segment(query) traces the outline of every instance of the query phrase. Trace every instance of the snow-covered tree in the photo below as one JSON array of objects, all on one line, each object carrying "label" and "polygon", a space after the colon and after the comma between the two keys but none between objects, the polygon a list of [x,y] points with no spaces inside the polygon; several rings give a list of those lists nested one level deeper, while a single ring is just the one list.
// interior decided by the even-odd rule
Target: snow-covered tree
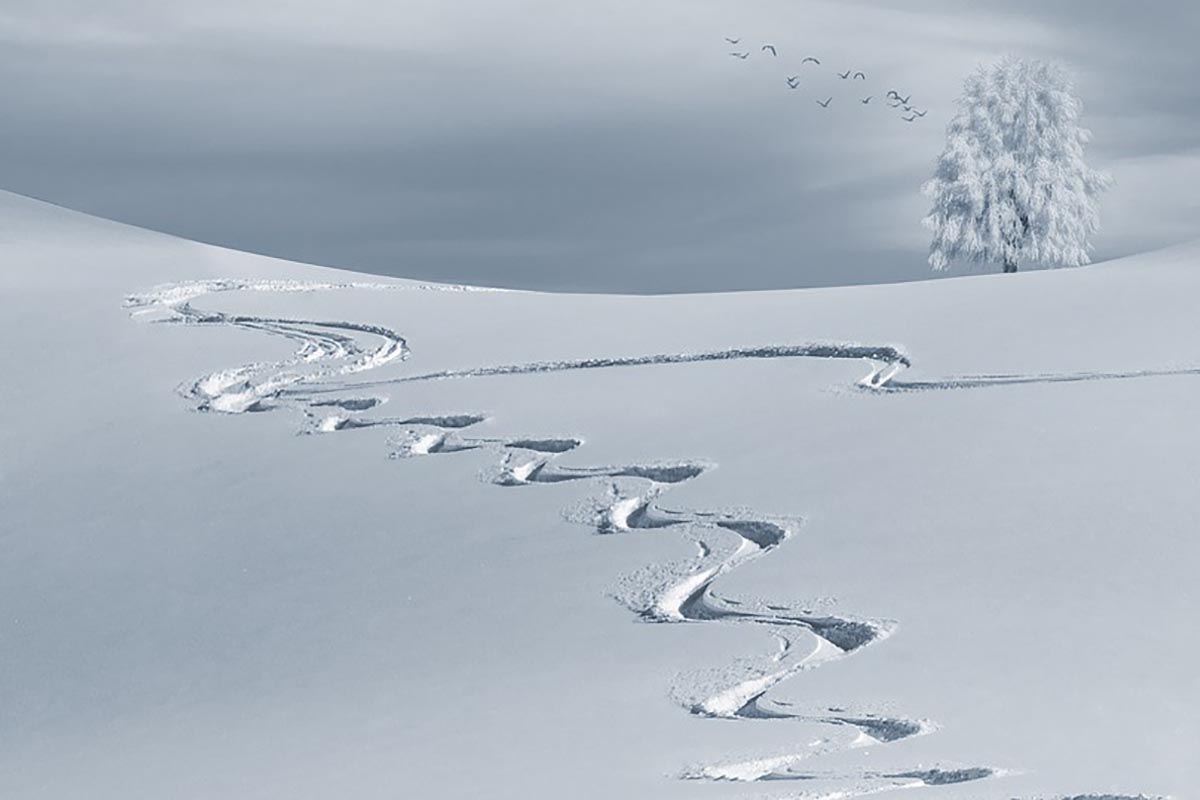
[{"label": "snow-covered tree", "polygon": [[947,142],[932,179],[922,189],[934,204],[923,223],[933,232],[929,261],[935,270],[946,269],[953,260],[1002,263],[1005,272],[1016,272],[1020,262],[1070,267],[1089,263],[1090,236],[1098,230],[1098,196],[1111,182],[1109,175],[1092,169],[1084,162],[1084,149],[1091,133],[1079,125],[1081,104],[1064,69],[1050,62],[1008,57],[989,68],[981,67],[966,80],[957,114],[947,127]]}]

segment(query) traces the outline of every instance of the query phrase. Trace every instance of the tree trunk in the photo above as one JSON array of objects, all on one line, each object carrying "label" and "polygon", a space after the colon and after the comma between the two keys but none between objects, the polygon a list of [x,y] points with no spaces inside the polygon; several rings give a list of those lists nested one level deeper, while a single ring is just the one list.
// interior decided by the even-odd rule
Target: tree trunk
[{"label": "tree trunk", "polygon": [[1003,273],[1017,273],[1017,266],[1016,262],[1008,259],[1006,259],[1003,266]]}]

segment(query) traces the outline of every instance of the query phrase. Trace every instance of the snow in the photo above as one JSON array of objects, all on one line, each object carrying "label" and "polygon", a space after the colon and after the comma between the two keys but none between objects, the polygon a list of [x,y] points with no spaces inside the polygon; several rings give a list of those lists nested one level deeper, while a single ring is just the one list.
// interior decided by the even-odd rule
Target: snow
[{"label": "snow", "polygon": [[25,798],[854,797],[907,787],[906,797],[1003,798],[1186,796],[1200,780],[1195,579],[1200,553],[1193,485],[1200,463],[1200,432],[1195,425],[1197,245],[1080,269],[846,289],[644,297],[488,292],[373,279],[190,243],[0,194],[4,425],[0,425],[0,604],[5,609],[0,686],[0,796]]}]

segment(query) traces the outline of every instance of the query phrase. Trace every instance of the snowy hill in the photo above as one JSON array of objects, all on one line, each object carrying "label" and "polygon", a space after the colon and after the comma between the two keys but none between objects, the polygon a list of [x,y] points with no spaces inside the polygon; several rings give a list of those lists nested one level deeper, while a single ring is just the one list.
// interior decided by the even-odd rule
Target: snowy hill
[{"label": "snowy hill", "polygon": [[935,798],[1184,797],[1199,783],[1200,703],[1195,477],[1200,469],[1200,430],[1192,423],[1200,364],[1195,311],[1200,247],[1189,246],[1082,269],[887,286],[736,294],[634,297],[485,291],[372,278],[197,245],[3,194],[0,198],[0,289],[5,347],[0,469],[2,646],[0,796],[28,798],[855,797],[904,787]]}]

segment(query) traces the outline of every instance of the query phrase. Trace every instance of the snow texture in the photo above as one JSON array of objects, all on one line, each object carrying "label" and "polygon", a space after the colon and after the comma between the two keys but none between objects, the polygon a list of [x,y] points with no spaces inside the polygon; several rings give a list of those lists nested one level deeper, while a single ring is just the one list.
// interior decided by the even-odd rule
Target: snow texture
[{"label": "snow texture", "polygon": [[[750,784],[804,798],[851,798],[904,789],[943,797],[1117,799],[1181,796],[1195,782],[1196,704],[1192,511],[1186,488],[1200,443],[1185,421],[1193,404],[1195,247],[1077,272],[840,290],[646,298],[478,292],[404,282],[378,283],[129,230],[5,195],[0,212],[23,222],[9,238],[6,292],[22,300],[3,321],[9,341],[33,342],[6,362],[3,492],[7,550],[0,598],[9,610],[2,789],[6,797],[151,796],[742,797]],[[1002,320],[1021,302],[1031,336],[1014,340]],[[1099,312],[1064,322],[1064,295]],[[949,313],[964,315],[958,338],[942,335]],[[126,315],[112,313],[124,286]]]}]

